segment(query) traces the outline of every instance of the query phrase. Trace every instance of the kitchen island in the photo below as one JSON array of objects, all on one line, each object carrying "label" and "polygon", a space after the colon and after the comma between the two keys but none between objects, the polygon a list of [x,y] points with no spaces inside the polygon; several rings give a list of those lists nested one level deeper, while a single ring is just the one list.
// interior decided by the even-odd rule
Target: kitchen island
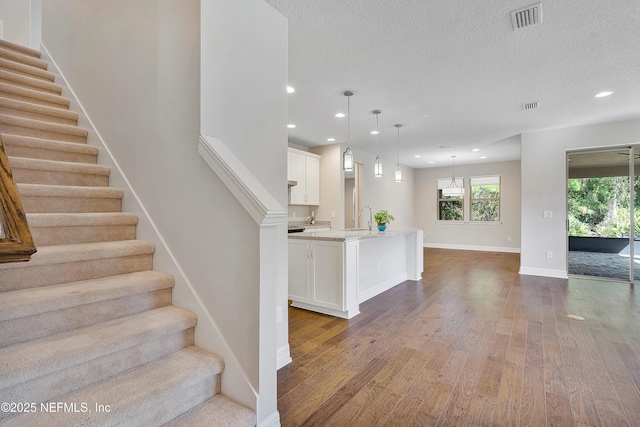
[{"label": "kitchen island", "polygon": [[292,306],[348,319],[359,314],[359,304],[407,280],[420,280],[423,269],[423,230],[416,228],[387,229],[383,232],[365,229],[315,232],[289,234],[288,256],[289,262],[289,298],[292,302]]}]

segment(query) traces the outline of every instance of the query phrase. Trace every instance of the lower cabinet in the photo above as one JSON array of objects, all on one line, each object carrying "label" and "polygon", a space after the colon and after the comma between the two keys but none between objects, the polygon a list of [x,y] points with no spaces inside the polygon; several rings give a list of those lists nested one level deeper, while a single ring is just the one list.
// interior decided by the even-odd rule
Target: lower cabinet
[{"label": "lower cabinet", "polygon": [[[344,306],[343,271],[343,250],[341,242],[302,240],[289,240],[289,297],[295,306],[306,308],[305,304],[317,307],[323,307],[331,310],[344,311],[346,307]],[[326,314],[334,314],[332,311]]]}]

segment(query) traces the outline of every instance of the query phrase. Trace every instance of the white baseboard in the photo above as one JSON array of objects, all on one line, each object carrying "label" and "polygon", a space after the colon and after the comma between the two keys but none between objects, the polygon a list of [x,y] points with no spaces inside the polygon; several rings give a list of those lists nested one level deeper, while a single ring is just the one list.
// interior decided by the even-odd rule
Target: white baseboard
[{"label": "white baseboard", "polygon": [[483,251],[488,252],[520,253],[520,248],[512,247],[483,246],[471,245],[448,244],[442,243],[434,243],[424,242],[423,246],[426,248],[453,249],[458,250]]},{"label": "white baseboard", "polygon": [[550,277],[564,279],[568,279],[568,275],[566,270],[545,269],[526,267],[521,266],[518,274],[525,275],[533,275],[537,276]]},{"label": "white baseboard", "polygon": [[258,423],[256,427],[279,427],[281,426],[279,412],[276,411],[266,418]]},{"label": "white baseboard", "polygon": [[287,344],[277,349],[277,369],[279,369],[283,367],[292,362],[292,359],[290,355],[290,347],[288,343]]},{"label": "white baseboard", "polygon": [[365,291],[358,293],[358,303],[362,303],[373,297],[378,295],[382,293],[407,280],[408,276],[406,272],[405,273],[387,280],[377,285],[373,288],[368,289]]}]

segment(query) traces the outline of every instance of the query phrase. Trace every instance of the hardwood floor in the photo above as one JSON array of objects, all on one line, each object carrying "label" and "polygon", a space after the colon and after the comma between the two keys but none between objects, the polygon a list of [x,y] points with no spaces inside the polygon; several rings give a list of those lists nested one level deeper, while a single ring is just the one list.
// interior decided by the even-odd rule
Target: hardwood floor
[{"label": "hardwood floor", "polygon": [[[514,254],[425,249],[425,270],[422,281],[404,283],[360,305],[361,313],[349,321],[289,307],[290,346],[293,362],[278,371],[278,406],[283,426],[640,426],[640,303],[633,286],[626,284],[573,279],[568,280],[518,275],[519,256]],[[568,319],[567,314],[583,315],[584,321]]]}]

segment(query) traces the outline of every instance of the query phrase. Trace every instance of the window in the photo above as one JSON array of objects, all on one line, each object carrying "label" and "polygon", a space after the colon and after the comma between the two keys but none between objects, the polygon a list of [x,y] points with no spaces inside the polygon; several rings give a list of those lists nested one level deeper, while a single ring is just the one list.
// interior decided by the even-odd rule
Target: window
[{"label": "window", "polygon": [[438,197],[438,220],[443,221],[464,221],[464,178],[456,177],[453,183],[453,178],[437,179]]},{"label": "window", "polygon": [[470,177],[471,213],[471,221],[500,221],[500,175],[493,175],[495,176]]}]

